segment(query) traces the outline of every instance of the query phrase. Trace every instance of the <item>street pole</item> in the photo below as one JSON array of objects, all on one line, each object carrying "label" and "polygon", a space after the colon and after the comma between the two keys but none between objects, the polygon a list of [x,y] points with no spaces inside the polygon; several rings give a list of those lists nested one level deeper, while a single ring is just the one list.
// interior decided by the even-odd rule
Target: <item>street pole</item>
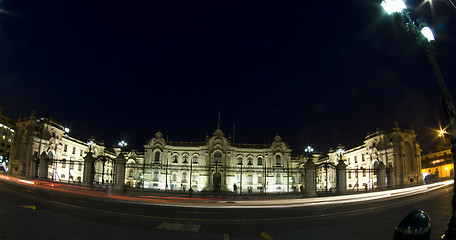
[{"label": "street pole", "polygon": [[165,191],[169,190],[168,189],[168,157],[166,161],[165,176]]},{"label": "street pole", "polygon": [[193,191],[192,186],[192,171],[193,159],[189,160],[191,161],[190,170],[190,186],[189,191]]},{"label": "street pole", "polygon": [[[450,138],[452,146],[453,168],[456,166],[456,133],[455,114],[455,110],[453,102],[446,86],[441,72],[436,60],[432,43],[434,41],[434,37],[429,27],[418,18],[416,22],[411,19],[410,14],[404,2],[397,0],[383,0],[382,5],[389,14],[394,14],[400,21],[401,26],[406,30],[412,32],[415,36],[419,45],[422,47],[429,61],[436,76],[440,90],[442,106],[449,124],[450,134]],[[453,184],[452,213],[447,229],[441,239],[452,239],[456,238],[456,188]],[[456,174],[453,174],[454,179],[456,182]]]}]

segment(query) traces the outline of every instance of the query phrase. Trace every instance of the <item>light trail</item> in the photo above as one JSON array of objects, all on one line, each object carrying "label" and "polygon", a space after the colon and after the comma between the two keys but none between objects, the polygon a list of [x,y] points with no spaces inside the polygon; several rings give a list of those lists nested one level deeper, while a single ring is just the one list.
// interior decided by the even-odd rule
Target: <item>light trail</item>
[{"label": "light trail", "polygon": [[400,189],[348,195],[325,197],[290,199],[272,199],[250,200],[219,200],[208,198],[194,198],[163,196],[144,195],[134,196],[129,196],[107,193],[88,187],[63,184],[36,180],[26,180],[4,175],[0,175],[0,179],[33,188],[38,188],[74,194],[120,201],[126,203],[163,206],[172,207],[202,208],[289,208],[310,206],[343,204],[360,202],[385,200],[422,194],[439,189],[454,183],[454,180]]}]

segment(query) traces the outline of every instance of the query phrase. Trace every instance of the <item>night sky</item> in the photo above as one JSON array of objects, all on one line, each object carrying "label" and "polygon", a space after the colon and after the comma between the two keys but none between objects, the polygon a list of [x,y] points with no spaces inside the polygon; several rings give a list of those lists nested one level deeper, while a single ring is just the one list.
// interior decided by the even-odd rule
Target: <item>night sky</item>
[{"label": "night sky", "polygon": [[[124,138],[134,149],[143,150],[142,145],[159,130],[172,141],[203,141],[216,130],[219,111],[221,116],[221,130],[232,137],[235,124],[235,143],[269,143],[277,133],[293,148],[293,155],[302,154],[304,147],[311,144],[317,151],[325,152],[339,144],[352,147],[362,144],[367,133],[382,129],[391,129],[397,121],[402,128],[414,127],[425,154],[436,144],[433,130],[446,123],[441,106],[437,81],[423,51],[416,42],[413,35],[400,27],[380,6],[380,0],[309,1],[134,1],[61,0],[48,1],[0,0],[0,104],[3,108],[3,114],[14,119],[30,115],[34,108],[39,116],[47,115],[60,121],[72,131],[71,135],[83,140],[92,137],[111,145]],[[446,0],[427,2],[410,0],[406,2],[414,18],[420,17],[429,23],[436,37],[437,59],[450,92],[456,93],[456,9]]]}]

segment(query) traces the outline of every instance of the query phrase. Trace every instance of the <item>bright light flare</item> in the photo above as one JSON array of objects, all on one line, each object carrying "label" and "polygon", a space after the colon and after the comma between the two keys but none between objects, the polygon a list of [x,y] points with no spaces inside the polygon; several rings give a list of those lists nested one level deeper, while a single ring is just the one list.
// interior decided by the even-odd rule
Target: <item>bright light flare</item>
[{"label": "bright light flare", "polygon": [[439,132],[438,136],[441,137],[445,136],[443,135],[447,133],[444,129],[442,129],[437,132]]},{"label": "bright light flare", "polygon": [[31,185],[36,184],[32,181],[31,181],[19,179],[18,181],[24,183],[29,184],[33,184]]},{"label": "bright light flare", "polygon": [[421,31],[421,33],[430,43],[430,41],[434,41],[435,39],[431,29],[428,27],[423,27]]},{"label": "bright light flare", "polygon": [[127,146],[127,142],[126,142],[123,140],[122,140],[117,144],[121,147],[126,147]]},{"label": "bright light flare", "polygon": [[405,4],[402,0],[383,0],[381,4],[381,5],[385,10],[388,14],[399,13],[400,13],[407,8]]}]

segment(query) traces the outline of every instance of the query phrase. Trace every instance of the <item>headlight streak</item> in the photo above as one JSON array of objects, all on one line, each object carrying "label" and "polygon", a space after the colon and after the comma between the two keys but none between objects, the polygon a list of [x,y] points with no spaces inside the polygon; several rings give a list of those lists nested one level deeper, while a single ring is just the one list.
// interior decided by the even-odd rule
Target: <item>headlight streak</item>
[{"label": "headlight streak", "polygon": [[172,207],[201,208],[224,208],[228,209],[233,208],[289,208],[311,206],[332,205],[339,204],[354,203],[368,201],[397,198],[421,194],[441,188],[454,183],[453,180],[442,182],[407,188],[383,191],[357,194],[337,196],[312,198],[257,200],[221,200],[206,198],[192,198],[180,197],[158,196],[132,196],[118,195],[114,194],[110,195],[104,192],[96,191],[91,187],[76,186],[35,180],[31,181],[8,176],[0,175],[0,179],[2,179],[31,187],[36,187],[56,191],[102,198],[133,204],[154,205]]}]

